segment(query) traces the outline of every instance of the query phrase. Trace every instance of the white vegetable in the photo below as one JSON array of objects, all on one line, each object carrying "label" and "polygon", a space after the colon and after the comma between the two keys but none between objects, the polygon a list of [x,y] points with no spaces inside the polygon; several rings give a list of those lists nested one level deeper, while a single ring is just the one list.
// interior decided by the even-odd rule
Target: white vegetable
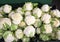
[{"label": "white vegetable", "polygon": [[14,39],[14,35],[13,37],[12,32],[8,31],[6,31],[3,36],[5,41],[6,42],[12,42]]},{"label": "white vegetable", "polygon": [[38,18],[41,17],[42,12],[41,9],[38,8],[34,8],[33,13],[34,16],[35,14]]},{"label": "white vegetable", "polygon": [[53,21],[53,25],[54,27],[58,27],[60,25],[60,21],[59,20],[55,18],[55,21]]},{"label": "white vegetable", "polygon": [[57,33],[57,39],[60,40],[60,30],[58,30]]},{"label": "white vegetable", "polygon": [[60,17],[60,11],[57,9],[53,10],[51,12],[53,16]]},{"label": "white vegetable", "polygon": [[36,19],[35,23],[34,24],[35,27],[40,27],[41,25],[41,20],[40,19]]},{"label": "white vegetable", "polygon": [[23,33],[21,29],[17,29],[15,32],[15,35],[17,39],[19,39],[23,38]]},{"label": "white vegetable", "polygon": [[24,12],[23,12],[21,7],[18,7],[16,10],[17,13],[24,14]]},{"label": "white vegetable", "polygon": [[50,23],[51,15],[47,14],[44,14],[41,18],[42,21],[47,24]]},{"label": "white vegetable", "polygon": [[26,24],[29,25],[36,23],[34,22],[36,21],[34,16],[26,16],[25,19]]},{"label": "white vegetable", "polygon": [[33,37],[35,34],[35,28],[32,26],[27,26],[24,30],[24,34],[28,37]]},{"label": "white vegetable", "polygon": [[41,8],[43,12],[48,12],[50,9],[50,7],[46,4],[41,7]]},{"label": "white vegetable", "polygon": [[22,20],[23,18],[21,14],[17,13],[13,14],[12,13],[11,17],[13,21],[11,21],[15,24],[19,24]]},{"label": "white vegetable", "polygon": [[11,18],[12,15],[16,13],[13,11],[11,11],[8,16],[9,17]]},{"label": "white vegetable", "polygon": [[12,9],[13,8],[9,5],[8,4],[4,5],[3,11],[6,13],[10,13]]},{"label": "white vegetable", "polygon": [[52,29],[51,24],[45,24],[44,26],[45,32],[43,33],[52,33]]},{"label": "white vegetable", "polygon": [[25,27],[26,25],[27,24],[23,21],[20,21],[22,22],[18,25],[21,27]]},{"label": "white vegetable", "polygon": [[11,20],[8,18],[0,18],[0,29],[4,28],[3,27],[3,23],[4,25],[5,23],[9,25],[10,27],[11,25]]},{"label": "white vegetable", "polygon": [[26,11],[25,14],[25,16],[27,16],[31,15],[31,11]]},{"label": "white vegetable", "polygon": [[25,10],[29,10],[29,11],[33,9],[33,6],[31,2],[27,2],[26,4],[25,2],[24,8]]}]

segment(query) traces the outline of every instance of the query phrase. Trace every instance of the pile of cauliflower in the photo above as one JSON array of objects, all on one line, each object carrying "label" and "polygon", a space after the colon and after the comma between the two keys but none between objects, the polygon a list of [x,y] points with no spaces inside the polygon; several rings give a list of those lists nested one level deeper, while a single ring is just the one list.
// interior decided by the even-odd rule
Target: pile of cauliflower
[{"label": "pile of cauliflower", "polygon": [[52,6],[51,8],[50,6],[46,4],[41,7],[40,6],[39,8],[37,3],[26,2],[23,6],[24,7],[18,7],[17,9],[13,10],[12,11],[12,6],[7,4],[0,7],[0,38],[2,38],[3,37],[5,42],[15,42],[13,41],[17,42],[19,38],[20,40],[21,38],[22,42],[29,42],[29,41],[31,37],[35,37],[35,33],[36,34],[40,36],[38,37],[44,41],[51,40],[52,39],[56,39],[60,40],[60,26],[59,28],[60,24],[60,11],[57,9],[51,10]]}]

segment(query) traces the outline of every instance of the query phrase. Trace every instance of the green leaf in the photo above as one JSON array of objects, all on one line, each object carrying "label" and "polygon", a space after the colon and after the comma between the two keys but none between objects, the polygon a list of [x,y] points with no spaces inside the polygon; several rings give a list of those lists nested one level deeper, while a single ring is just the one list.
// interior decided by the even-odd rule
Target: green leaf
[{"label": "green leaf", "polygon": [[12,24],[10,28],[10,30],[14,31],[15,30],[18,28],[18,25]]},{"label": "green leaf", "polygon": [[50,37],[46,34],[40,34],[40,38],[44,41],[50,40]]}]

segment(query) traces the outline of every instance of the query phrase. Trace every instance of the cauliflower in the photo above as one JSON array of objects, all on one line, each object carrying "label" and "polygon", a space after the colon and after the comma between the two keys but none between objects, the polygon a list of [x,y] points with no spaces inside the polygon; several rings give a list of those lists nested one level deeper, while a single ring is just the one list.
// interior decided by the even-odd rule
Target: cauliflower
[{"label": "cauliflower", "polygon": [[26,4],[25,2],[24,9],[29,11],[33,9],[33,4],[31,2],[27,2]]},{"label": "cauliflower", "polygon": [[16,10],[16,12],[22,14],[23,16],[24,12],[23,12],[21,7],[18,7]]},{"label": "cauliflower", "polygon": [[37,8],[34,8],[33,13],[33,15],[39,18],[39,16],[40,18],[42,13],[41,9]]},{"label": "cauliflower", "polygon": [[8,18],[0,18],[0,29],[5,28],[3,26],[5,23],[9,25],[10,27],[11,25],[11,20]]},{"label": "cauliflower", "polygon": [[50,23],[51,15],[47,14],[44,14],[41,18],[42,21],[47,24]]},{"label": "cauliflower", "polygon": [[60,16],[60,11],[57,9],[53,10],[51,12],[52,17],[53,16],[55,16],[59,18]]},{"label": "cauliflower", "polygon": [[23,18],[21,14],[17,13],[13,14],[12,13],[11,17],[13,21],[11,21],[15,24],[19,24],[22,20]]},{"label": "cauliflower", "polygon": [[25,14],[25,16],[27,16],[31,15],[31,11],[26,11]]},{"label": "cauliflower", "polygon": [[26,16],[25,19],[26,24],[29,25],[36,23],[34,22],[36,21],[34,16]]},{"label": "cauliflower", "polygon": [[19,39],[23,38],[23,31],[20,29],[18,29],[15,31],[15,35],[17,39]]},{"label": "cauliflower", "polygon": [[35,27],[40,27],[41,25],[41,20],[40,19],[36,19],[36,22],[34,24]]},{"label": "cauliflower", "polygon": [[6,4],[5,6],[4,4],[3,11],[6,13],[10,13],[12,9],[12,7],[10,5]]},{"label": "cauliflower", "polygon": [[41,7],[41,8],[43,12],[48,12],[50,9],[50,7],[46,4]]},{"label": "cauliflower", "polygon": [[26,25],[27,24],[23,21],[20,21],[22,22],[18,25],[21,27],[25,27]]},{"label": "cauliflower", "polygon": [[60,21],[59,20],[55,18],[54,22],[53,20],[53,25],[54,27],[58,27],[60,25]]},{"label": "cauliflower", "polygon": [[32,26],[27,26],[24,30],[24,34],[28,37],[33,37],[35,34],[35,28]]},{"label": "cauliflower", "polygon": [[44,33],[52,33],[52,29],[51,24],[45,24],[44,27],[45,30]]},{"label": "cauliflower", "polygon": [[14,39],[14,37],[11,31],[6,31],[3,35],[3,37],[5,41],[6,42],[12,42]]}]

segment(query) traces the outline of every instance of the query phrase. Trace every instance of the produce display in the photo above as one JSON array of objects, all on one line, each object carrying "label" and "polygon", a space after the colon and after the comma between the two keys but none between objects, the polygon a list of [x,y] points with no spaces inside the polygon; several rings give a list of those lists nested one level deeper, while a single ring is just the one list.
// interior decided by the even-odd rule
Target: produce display
[{"label": "produce display", "polygon": [[27,2],[21,7],[16,8],[18,9],[13,10],[13,7],[10,5],[6,4],[0,7],[0,38],[2,38],[3,37],[5,42],[17,42],[20,38],[22,41],[23,42],[29,42],[30,40],[30,38],[35,37],[35,34],[39,35],[39,39],[44,40],[42,41],[47,41],[52,39],[56,40],[54,39],[60,40],[60,11],[57,9],[52,10],[51,8],[53,8],[47,4],[43,5],[40,7],[38,7],[38,3]]}]

